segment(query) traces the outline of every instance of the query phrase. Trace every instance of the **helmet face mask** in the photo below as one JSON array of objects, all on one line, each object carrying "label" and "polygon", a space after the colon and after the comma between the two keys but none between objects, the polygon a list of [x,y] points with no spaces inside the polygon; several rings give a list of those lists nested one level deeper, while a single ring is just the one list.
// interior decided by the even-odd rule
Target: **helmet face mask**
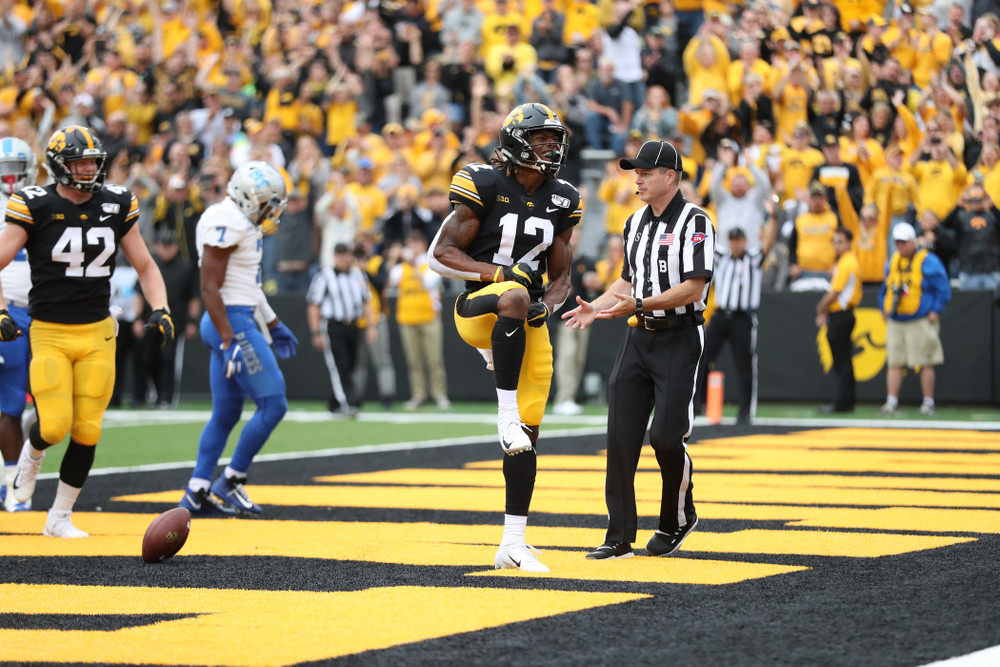
[{"label": "helmet face mask", "polygon": [[[504,158],[519,166],[534,169],[553,179],[565,163],[568,150],[568,131],[554,111],[541,103],[530,103],[518,106],[508,115],[500,131],[500,149]],[[555,141],[538,141],[535,135],[543,131],[553,132]],[[539,156],[538,147],[550,147]]]},{"label": "helmet face mask", "polygon": [[[55,183],[83,192],[92,192],[102,186],[106,175],[107,156],[98,137],[91,129],[81,126],[68,126],[58,130],[50,137],[46,151],[46,163]],[[70,165],[76,160],[95,160],[96,170],[79,172],[79,165]]]},{"label": "helmet face mask", "polygon": [[265,234],[273,233],[287,204],[287,191],[285,179],[275,167],[260,161],[251,161],[242,165],[234,172],[227,187],[227,194],[237,205],[245,216],[252,222],[262,228]]},{"label": "helmet face mask", "polygon": [[33,149],[24,141],[15,137],[0,138],[0,189],[8,196],[25,187],[35,184],[37,175],[37,162]]}]

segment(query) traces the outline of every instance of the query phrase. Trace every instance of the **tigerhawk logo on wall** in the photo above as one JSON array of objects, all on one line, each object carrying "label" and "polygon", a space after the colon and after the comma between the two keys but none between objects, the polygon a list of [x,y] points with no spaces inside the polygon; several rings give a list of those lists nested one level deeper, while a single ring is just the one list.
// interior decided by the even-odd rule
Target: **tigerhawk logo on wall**
[{"label": "tigerhawk logo on wall", "polygon": [[[855,377],[858,382],[866,381],[875,377],[884,367],[886,360],[886,326],[880,310],[873,308],[855,308],[856,323],[851,337],[854,346],[853,361]],[[826,333],[825,325],[817,332],[816,341],[818,354],[825,374],[831,372],[833,360]]]}]

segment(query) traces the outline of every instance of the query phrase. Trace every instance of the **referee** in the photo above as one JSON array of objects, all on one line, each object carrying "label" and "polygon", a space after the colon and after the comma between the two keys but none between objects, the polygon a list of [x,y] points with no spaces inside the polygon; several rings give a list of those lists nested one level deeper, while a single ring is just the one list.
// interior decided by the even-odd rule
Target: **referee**
[{"label": "referee", "polygon": [[577,308],[563,315],[567,326],[583,329],[595,320],[629,316],[629,328],[619,350],[609,381],[608,451],[606,485],[609,525],[604,544],[588,555],[587,559],[630,558],[638,527],[634,479],[651,412],[650,440],[660,468],[663,486],[658,530],[645,546],[649,555],[660,556],[674,553],[697,523],[692,494],[692,463],[685,446],[691,430],[696,376],[704,345],[704,301],[713,272],[715,230],[706,212],[685,200],[678,189],[683,163],[677,150],[667,141],[644,142],[635,159],[620,159],[621,168],[636,171],[635,183],[643,205],[624,222],[625,259],[620,278],[590,304],[577,296]]},{"label": "referee", "polygon": [[749,250],[747,235],[742,227],[731,227],[728,233],[729,249],[716,248],[713,287],[715,309],[706,330],[704,361],[699,367],[698,394],[697,405],[705,405],[705,380],[708,367],[715,363],[726,341],[730,342],[740,389],[740,400],[737,421],[739,425],[749,425],[756,413],[758,379],[756,343],[758,324],[756,312],[759,308],[764,257],[769,253],[776,237],[777,227],[774,218],[773,202],[767,199],[768,221],[763,230],[764,238],[758,247]]},{"label": "referee", "polygon": [[345,244],[339,243],[335,245],[333,267],[325,268],[314,276],[307,293],[307,314],[313,347],[322,351],[330,375],[332,394],[329,404],[330,412],[339,412],[354,418],[362,401],[353,381],[353,374],[358,358],[359,319],[364,317],[367,324],[366,333],[369,346],[374,343],[378,335],[371,300],[371,293],[366,273],[355,265],[352,250]]}]

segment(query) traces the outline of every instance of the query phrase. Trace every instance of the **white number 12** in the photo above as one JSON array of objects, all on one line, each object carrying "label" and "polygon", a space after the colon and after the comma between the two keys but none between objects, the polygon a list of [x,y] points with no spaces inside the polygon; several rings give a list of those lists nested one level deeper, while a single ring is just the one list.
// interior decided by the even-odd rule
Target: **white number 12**
[{"label": "white number 12", "polygon": [[508,213],[499,220],[502,231],[501,243],[493,258],[494,263],[502,265],[508,265],[518,262],[527,263],[532,269],[537,270],[539,266],[539,262],[536,258],[551,245],[554,233],[552,222],[548,219],[537,217],[528,217],[525,221],[524,234],[531,236],[537,236],[541,232],[542,240],[522,257],[515,260],[512,256],[519,225],[517,213]]}]

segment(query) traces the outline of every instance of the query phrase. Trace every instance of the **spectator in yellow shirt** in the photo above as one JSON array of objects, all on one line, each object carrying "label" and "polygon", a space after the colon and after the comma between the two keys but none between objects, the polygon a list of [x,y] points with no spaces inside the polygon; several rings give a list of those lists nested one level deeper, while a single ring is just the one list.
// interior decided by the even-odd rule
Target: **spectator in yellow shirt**
[{"label": "spectator in yellow shirt", "polygon": [[[916,180],[911,172],[903,166],[904,159],[902,150],[893,144],[886,152],[886,164],[875,171],[866,185],[864,195],[864,204],[877,206],[879,228],[885,231],[880,237],[887,251],[895,249],[889,240],[891,228],[898,224],[909,224],[908,219],[911,207],[920,211],[921,194]],[[884,269],[884,262],[878,268],[878,275],[871,280],[881,280]]]},{"label": "spectator in yellow shirt", "polygon": [[377,225],[387,209],[387,199],[374,182],[374,163],[369,157],[361,157],[357,162],[357,168],[353,178],[344,189],[354,196],[357,206],[361,231],[371,231],[381,235]]},{"label": "spectator in yellow shirt", "polygon": [[796,289],[794,282],[811,278],[828,279],[835,264],[836,256],[833,244],[834,233],[839,226],[837,215],[831,210],[827,201],[826,187],[817,180],[809,185],[808,210],[796,217],[789,240],[789,275],[793,282],[792,290]]},{"label": "spectator in yellow shirt", "polygon": [[779,173],[780,181],[776,184],[776,189],[782,196],[783,201],[792,206],[796,205],[796,201],[807,201],[808,197],[807,191],[816,167],[825,163],[826,159],[822,152],[811,145],[812,137],[808,123],[801,121],[796,124],[792,133],[791,146],[786,148],[782,151]]},{"label": "spectator in yellow shirt", "polygon": [[867,186],[874,171],[883,166],[885,162],[882,146],[870,136],[870,122],[867,116],[860,114],[854,117],[850,134],[841,138],[840,142],[842,158],[845,162],[856,165],[863,185]]},{"label": "spectator in yellow shirt", "polygon": [[836,399],[832,405],[820,407],[820,412],[833,413],[854,412],[856,393],[856,384],[853,366],[854,345],[852,338],[855,321],[854,309],[861,303],[862,291],[858,260],[851,251],[853,236],[850,230],[840,227],[834,232],[833,245],[837,260],[833,273],[829,290],[816,306],[816,325],[821,328],[826,326],[826,335],[832,356],[832,367],[838,381],[838,389]]},{"label": "spectator in yellow shirt", "polygon": [[494,94],[497,99],[513,104],[512,92],[515,81],[520,73],[537,64],[538,59],[536,50],[531,44],[523,40],[520,25],[513,24],[506,26],[505,41],[494,44],[487,49],[484,60],[484,67],[494,84]]},{"label": "spectator in yellow shirt", "polygon": [[[956,157],[939,132],[927,133],[920,146],[910,157],[909,163],[910,169],[916,180],[921,194],[922,207],[933,211],[939,220],[944,219],[957,204],[960,195],[965,186],[967,171],[964,165]],[[922,155],[925,151],[930,154],[930,160],[923,160]]]}]

